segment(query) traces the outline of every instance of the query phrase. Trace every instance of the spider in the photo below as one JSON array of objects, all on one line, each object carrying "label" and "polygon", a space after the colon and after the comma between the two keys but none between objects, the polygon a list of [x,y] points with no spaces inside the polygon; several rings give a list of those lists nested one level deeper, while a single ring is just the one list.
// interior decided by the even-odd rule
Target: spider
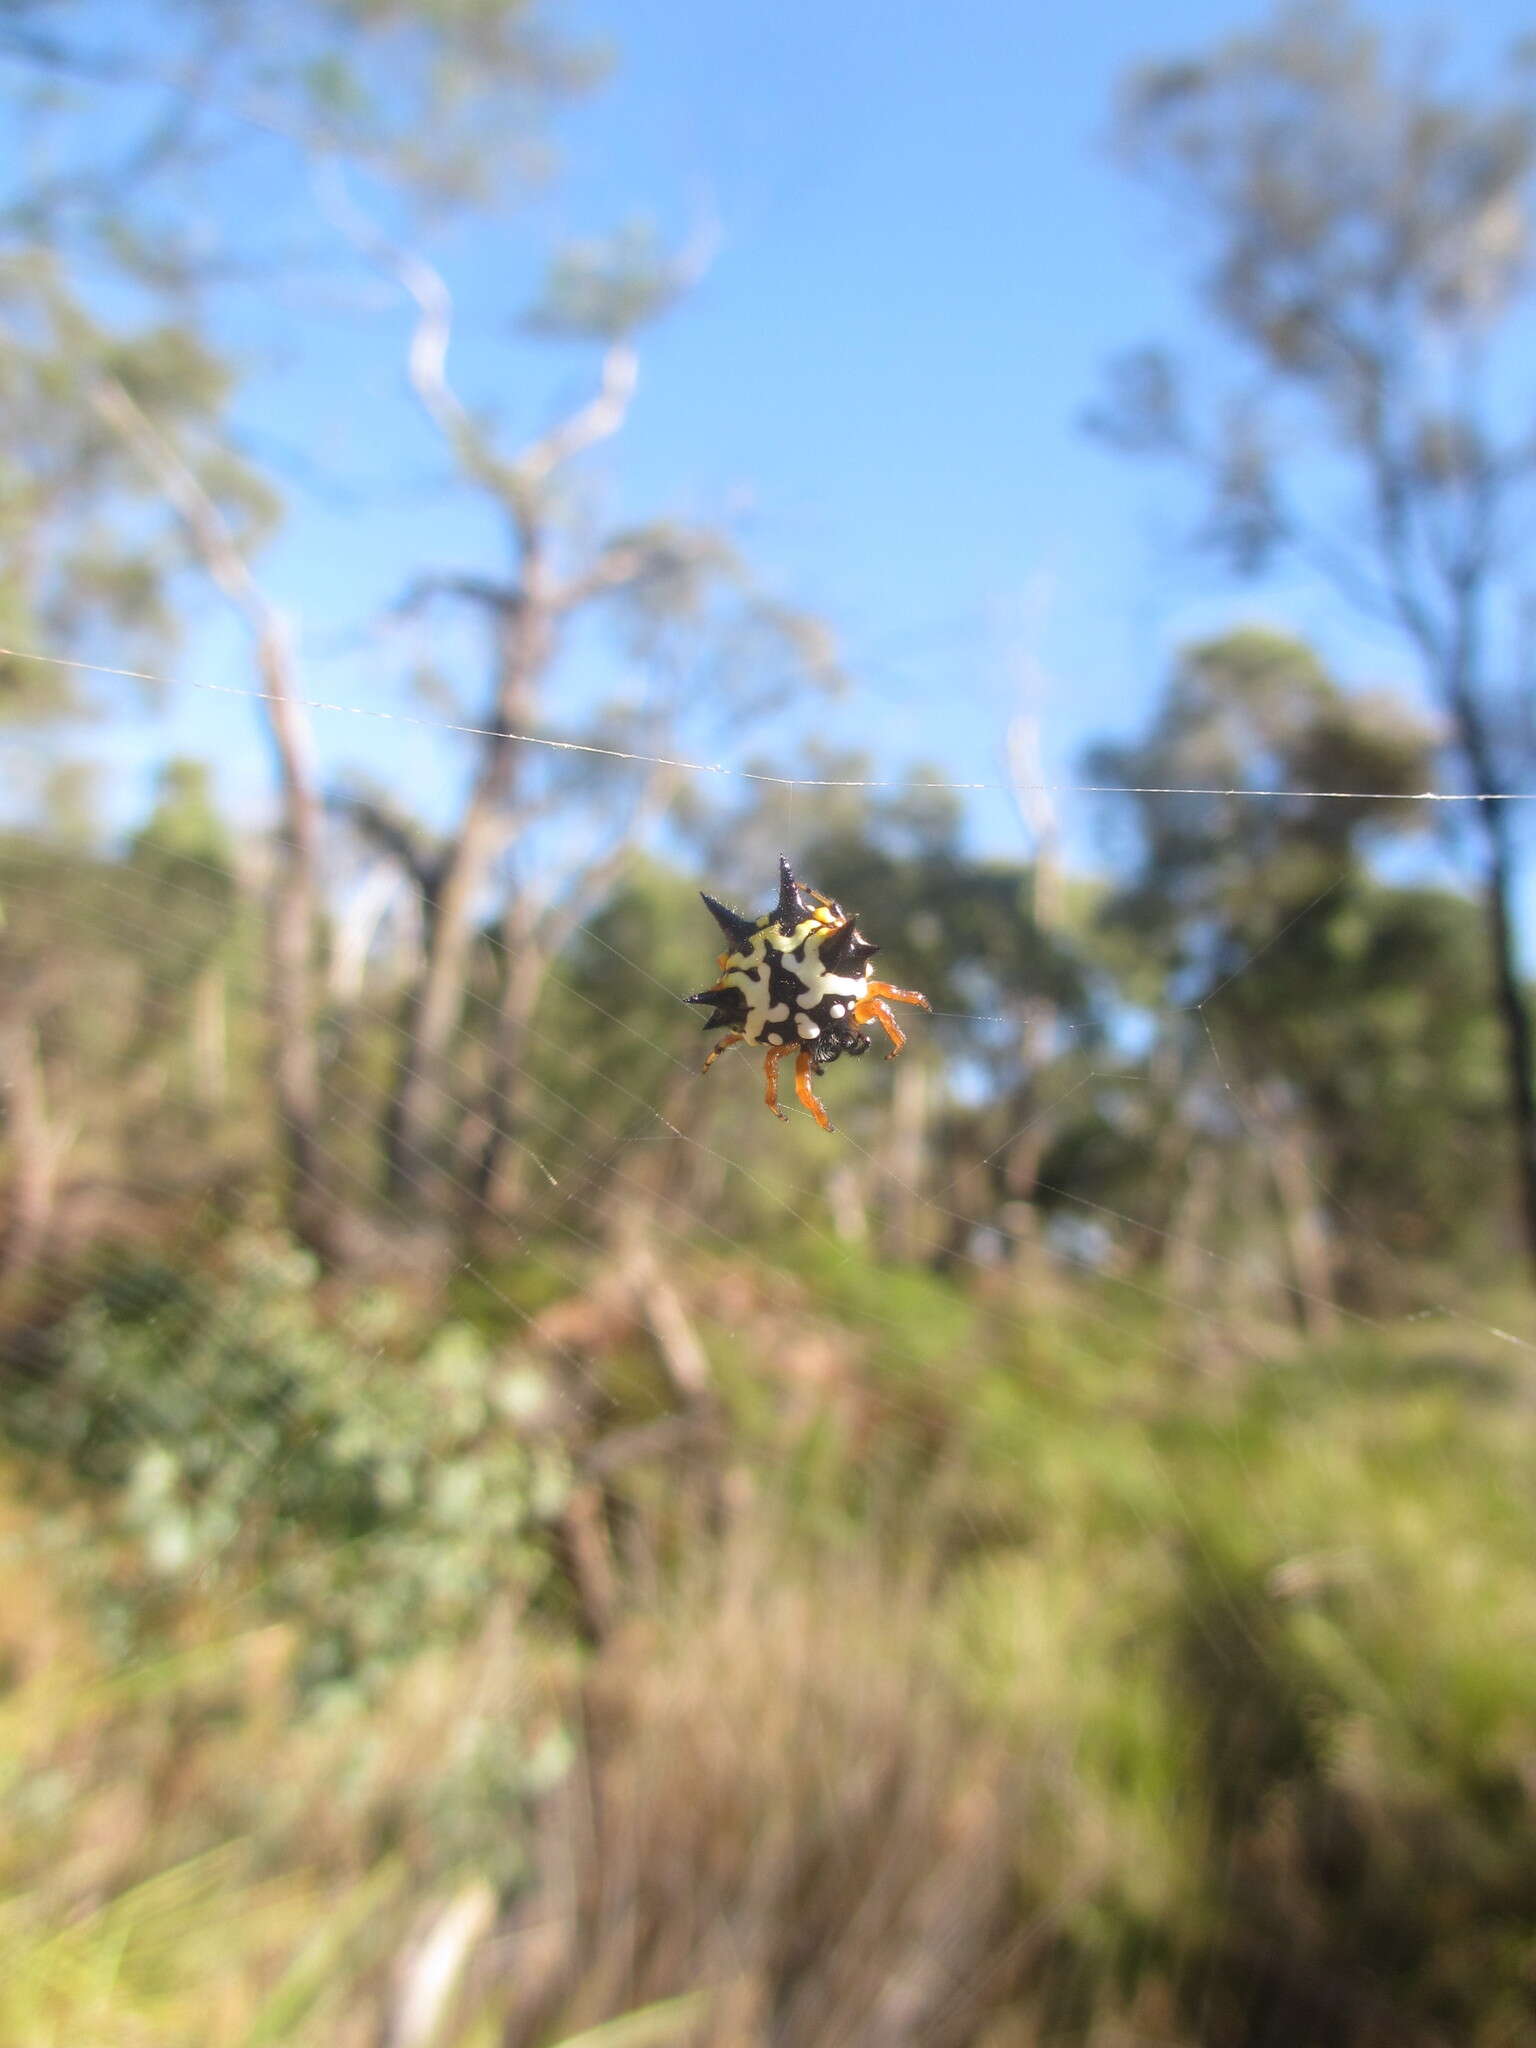
[{"label": "spider", "polygon": [[857,932],[856,920],[826,895],[798,883],[784,857],[780,859],[780,894],[773,910],[754,920],[735,912],[704,891],[703,901],[726,937],[727,949],[718,958],[719,978],[715,985],[685,1000],[712,1007],[705,1030],[727,1030],[703,1063],[705,1073],[723,1051],[742,1042],[765,1048],[766,1104],[780,1120],[788,1121],[777,1100],[779,1061],[795,1049],[795,1095],[824,1131],[834,1129],[812,1086],[812,1077],[844,1054],[860,1058],[872,1043],[861,1027],[877,1020],[892,1043],[887,1058],[895,1058],[907,1041],[889,1005],[899,1003],[932,1009],[925,995],[870,978],[868,961],[879,949]]}]

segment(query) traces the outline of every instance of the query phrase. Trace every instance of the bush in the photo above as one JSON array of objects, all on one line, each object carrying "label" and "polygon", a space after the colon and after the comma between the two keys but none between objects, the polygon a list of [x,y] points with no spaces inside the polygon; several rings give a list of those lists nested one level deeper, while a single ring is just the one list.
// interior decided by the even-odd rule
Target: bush
[{"label": "bush", "polygon": [[564,1500],[567,1472],[559,1448],[535,1426],[548,1392],[533,1365],[453,1321],[417,1342],[402,1304],[385,1291],[353,1298],[332,1324],[317,1305],[313,1262],[286,1242],[248,1235],[229,1241],[212,1276],[191,1278],[161,1266],[126,1265],[68,1315],[51,1336],[51,1369],[0,1399],[0,1421],[12,1442],[85,1482],[100,1535],[93,1592],[120,1652],[189,1589],[238,1591],[261,1613],[301,1622],[301,1677],[308,1687],[363,1686],[424,1643],[451,1643],[504,1602],[525,1603],[546,1570],[545,1526]]}]

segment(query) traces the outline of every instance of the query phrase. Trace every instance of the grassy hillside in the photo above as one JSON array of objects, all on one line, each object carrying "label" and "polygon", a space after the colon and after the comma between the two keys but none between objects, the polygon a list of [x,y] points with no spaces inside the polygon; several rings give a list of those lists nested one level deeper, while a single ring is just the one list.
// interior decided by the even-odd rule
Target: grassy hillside
[{"label": "grassy hillside", "polygon": [[20,2044],[235,2044],[750,2043],[1513,2042],[1529,2023],[1536,1866],[1530,1735],[1536,1724],[1536,1433],[1527,1351],[1462,1318],[1351,1324],[1334,1344],[1173,1324],[1131,1288],[987,1288],[785,1244],[782,1265],[701,1255],[672,1278],[696,1314],[710,1377],[681,1403],[639,1318],[521,1276],[534,1319],[461,1282],[450,1315],[423,1289],[327,1289],[281,1240],[243,1236],[191,1276],[125,1262],[54,1321],[30,1382],[6,1382],[0,1754],[0,2038]]}]

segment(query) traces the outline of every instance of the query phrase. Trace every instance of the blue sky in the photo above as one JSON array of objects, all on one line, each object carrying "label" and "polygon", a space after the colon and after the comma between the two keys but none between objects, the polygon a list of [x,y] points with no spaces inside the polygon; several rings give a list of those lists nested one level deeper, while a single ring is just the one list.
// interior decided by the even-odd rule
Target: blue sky
[{"label": "blue sky", "polygon": [[[675,0],[625,8],[611,0],[576,17],[610,39],[619,61],[609,86],[557,124],[563,171],[542,197],[435,248],[459,303],[454,365],[466,393],[526,429],[581,389],[588,362],[517,337],[514,316],[556,242],[646,213],[677,234],[707,214],[719,223],[720,254],[694,296],[646,339],[640,393],[626,434],[602,459],[601,489],[616,517],[667,511],[730,522],[769,588],[825,614],[839,633],[857,687],[828,723],[834,737],[871,744],[892,766],[920,754],[963,781],[999,778],[1002,734],[1026,684],[1037,692],[1051,771],[1071,780],[1084,744],[1142,721],[1176,642],[1246,612],[1318,634],[1359,681],[1407,680],[1395,650],[1369,642],[1304,585],[1238,593],[1176,546],[1185,501],[1176,487],[1094,445],[1078,426],[1106,356],[1184,321],[1181,252],[1155,204],[1120,177],[1104,149],[1115,79],[1137,59],[1200,46],[1257,13],[1215,0],[1169,0],[1155,9],[1084,0],[1072,9],[979,0],[948,10],[917,0]],[[269,589],[301,619],[315,695],[390,704],[378,647],[357,636],[417,570],[495,564],[498,540],[482,515],[447,492],[439,453],[403,393],[401,308],[357,272],[234,304],[227,334],[252,368],[241,417],[256,440],[296,452],[289,524],[262,566]],[[131,787],[154,754],[179,745],[217,758],[231,801],[254,811],[264,784],[253,707],[182,691],[161,716],[102,737]],[[325,757],[410,783],[430,811],[451,787],[456,755],[407,733],[321,714],[317,732]],[[249,679],[230,634],[212,622],[191,638],[177,670],[223,682]],[[1482,63],[1527,23],[1513,0],[1484,0],[1457,45]],[[252,172],[251,218],[281,220],[295,192]],[[1016,838],[1006,805],[979,806],[979,837],[1002,847]],[[1393,3],[1375,17],[1408,33],[1437,19],[1434,10]],[[796,772],[792,730],[771,733],[774,766]]]}]

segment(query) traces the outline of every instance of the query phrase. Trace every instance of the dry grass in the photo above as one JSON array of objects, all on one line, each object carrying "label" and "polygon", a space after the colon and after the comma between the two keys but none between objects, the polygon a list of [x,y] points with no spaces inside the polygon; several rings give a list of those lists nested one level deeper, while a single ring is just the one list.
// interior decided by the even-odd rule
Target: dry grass
[{"label": "dry grass", "polygon": [[1046,1928],[1027,1914],[1018,1876],[1031,1799],[1020,1770],[952,1696],[927,1648],[923,1588],[880,1578],[865,1561],[828,1561],[812,1574],[790,1571],[761,1527],[737,1535],[714,1560],[695,1569],[664,1617],[634,1622],[609,1644],[586,1689],[583,1765],[543,1818],[543,1884],[514,1924],[502,1963],[510,1995],[508,2048],[520,2048],[701,1985],[710,2001],[686,2038],[697,2048],[741,2048],[773,2042],[816,2048],[851,2042],[944,2048],[977,2042],[987,2018],[1007,2006]]}]

